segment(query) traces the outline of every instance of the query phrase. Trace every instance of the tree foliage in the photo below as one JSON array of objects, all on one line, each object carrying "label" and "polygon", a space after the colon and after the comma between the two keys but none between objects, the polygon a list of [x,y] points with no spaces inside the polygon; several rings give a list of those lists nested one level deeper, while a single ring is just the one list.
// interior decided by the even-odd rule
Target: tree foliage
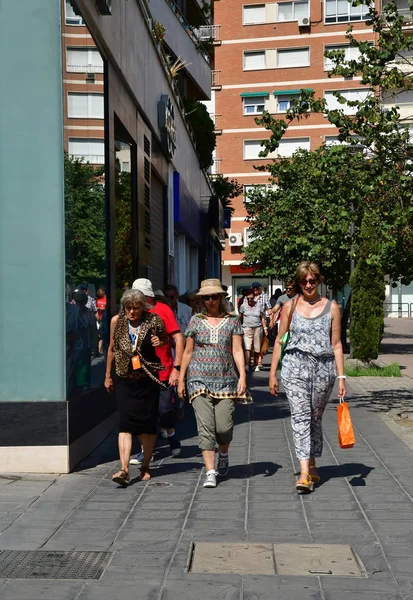
[{"label": "tree foliage", "polygon": [[213,154],[216,144],[216,137],[214,123],[209,114],[205,105],[195,99],[185,99],[186,118],[193,131],[195,138],[195,142],[199,160],[200,167],[207,170],[213,163]]},{"label": "tree foliage", "polygon": [[230,179],[221,175],[213,176],[212,183],[215,193],[218,197],[221,202],[224,209],[229,210],[231,215],[233,215],[235,210],[232,204],[231,200],[237,197],[242,194],[243,190],[243,186],[235,179]]},{"label": "tree foliage", "polygon": [[376,234],[378,224],[371,220],[370,216],[366,215],[362,223],[357,264],[350,280],[352,291],[350,334],[352,345],[352,357],[367,362],[378,357],[380,343],[382,338],[384,314],[383,303],[385,299],[385,284],[383,271],[371,261],[371,257],[375,255],[380,244]]},{"label": "tree foliage", "polygon": [[[341,108],[329,109],[324,98],[316,98],[313,91],[302,90],[295,104],[283,119],[275,119],[267,112],[255,121],[270,131],[270,137],[263,142],[262,158],[277,151],[280,141],[291,123],[308,119],[312,113],[322,113],[336,129],[338,140],[343,143],[342,147],[322,147],[312,152],[299,151],[290,159],[273,160],[269,165],[257,169],[269,171],[272,188],[262,196],[257,192],[247,207],[253,239],[246,249],[246,262],[263,273],[284,277],[292,273],[297,262],[303,258],[310,258],[320,262],[330,284],[337,285],[347,280],[350,255],[357,261],[364,242],[360,224],[364,220],[375,224],[378,243],[368,260],[371,266],[405,283],[413,279],[413,205],[412,166],[413,150],[406,127],[396,105],[384,110],[383,104],[397,99],[397,93],[413,87],[412,66],[402,53],[413,48],[413,41],[403,35],[403,16],[398,15],[394,1],[384,6],[382,17],[370,3],[368,24],[377,35],[377,45],[357,40],[350,27],[346,36],[351,46],[359,48],[360,57],[346,62],[344,52],[338,50],[325,53],[335,64],[329,76],[358,77],[370,92],[364,99],[349,101],[339,92],[334,92]],[[355,223],[354,232],[350,235],[351,221]]]},{"label": "tree foliage", "polygon": [[105,221],[105,192],[102,184],[103,168],[96,168],[78,159],[70,158],[65,154],[64,164],[65,168],[65,226],[66,248],[66,282],[74,285],[84,282],[98,281],[104,279],[105,275],[106,247],[105,238],[106,234]]}]

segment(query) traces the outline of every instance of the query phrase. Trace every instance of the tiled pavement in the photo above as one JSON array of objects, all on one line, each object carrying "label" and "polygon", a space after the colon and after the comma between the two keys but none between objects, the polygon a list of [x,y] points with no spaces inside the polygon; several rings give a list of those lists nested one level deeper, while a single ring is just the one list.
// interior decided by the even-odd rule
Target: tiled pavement
[{"label": "tiled pavement", "polygon": [[[163,446],[158,451],[151,483],[134,482],[127,490],[116,487],[109,479],[117,464],[116,435],[112,435],[70,475],[0,476],[0,549],[87,550],[107,550],[113,557],[100,580],[0,580],[0,600],[265,600],[413,600],[413,451],[388,427],[368,400],[367,389],[359,401],[355,395],[349,400],[358,442],[352,450],[340,450],[337,444],[335,400],[329,404],[324,420],[325,451],[319,466],[323,484],[310,496],[298,496],[294,490],[294,476],[297,466],[293,453],[287,406],[283,394],[276,401],[266,392],[268,371],[251,375],[255,404],[237,407],[235,435],[231,450],[231,475],[215,489],[203,489],[202,484],[201,459],[196,443],[194,419],[190,409],[180,429],[184,447],[181,458],[171,459]],[[368,577],[363,579],[324,576],[316,577],[215,574],[189,574],[185,571],[191,541],[217,542],[314,543],[351,544],[366,567]]]}]

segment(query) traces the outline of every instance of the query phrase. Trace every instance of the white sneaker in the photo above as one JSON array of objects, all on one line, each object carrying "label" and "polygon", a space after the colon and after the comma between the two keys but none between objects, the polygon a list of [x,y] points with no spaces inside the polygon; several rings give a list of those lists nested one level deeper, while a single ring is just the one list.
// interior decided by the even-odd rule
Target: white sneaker
[{"label": "white sneaker", "polygon": [[214,471],[212,471],[208,473],[207,472],[206,477],[203,486],[203,487],[208,488],[215,488],[217,484],[216,483],[216,472]]},{"label": "white sneaker", "polygon": [[[144,456],[143,452],[141,452],[139,453],[131,456],[129,462],[129,464],[134,465],[139,465],[143,463]],[[152,455],[150,462],[153,462],[154,460],[154,456]]]},{"label": "white sneaker", "polygon": [[167,439],[168,437],[168,433],[166,429],[161,429],[159,434],[159,438],[163,439]]},{"label": "white sneaker", "polygon": [[258,364],[255,368],[255,372],[259,372],[261,370],[261,366],[259,365]]}]

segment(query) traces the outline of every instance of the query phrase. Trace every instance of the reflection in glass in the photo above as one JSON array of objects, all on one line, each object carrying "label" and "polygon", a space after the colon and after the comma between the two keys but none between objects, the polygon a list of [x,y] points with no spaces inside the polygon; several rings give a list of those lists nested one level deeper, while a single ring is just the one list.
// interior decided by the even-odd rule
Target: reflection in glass
[{"label": "reflection in glass", "polygon": [[130,287],[132,282],[133,272],[132,246],[133,242],[132,223],[132,196],[131,173],[131,149],[130,145],[115,139],[115,207],[116,223],[115,246],[116,268],[116,293],[117,303],[119,301],[124,289]]},{"label": "reflection in glass", "polygon": [[[87,51],[102,68],[96,69],[95,94],[84,94],[84,83],[80,80],[77,90],[75,84],[68,90],[65,81],[65,70],[63,79],[64,95],[69,100],[65,105],[65,132],[67,132],[65,162],[65,246],[66,346],[66,376],[67,398],[76,397],[97,386],[103,386],[107,345],[109,335],[106,290],[107,238],[104,153],[103,106],[104,91],[103,61],[97,48],[92,46]],[[93,136],[89,137],[86,129],[81,133],[73,124],[73,116],[79,117],[84,102],[92,125]],[[71,58],[82,57],[85,50],[80,43],[77,49],[72,42]],[[83,35],[92,40],[81,18],[77,16]],[[63,67],[72,73],[74,65],[73,61]],[[70,31],[75,24],[66,21],[66,26]]]}]

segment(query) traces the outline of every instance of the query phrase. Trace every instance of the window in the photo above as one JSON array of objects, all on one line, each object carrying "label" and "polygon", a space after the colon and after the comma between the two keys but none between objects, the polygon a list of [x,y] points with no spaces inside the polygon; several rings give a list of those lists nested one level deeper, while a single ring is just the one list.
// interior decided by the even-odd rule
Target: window
[{"label": "window", "polygon": [[70,0],[66,0],[65,3],[65,21],[66,25],[85,25],[84,21],[80,15],[76,15],[70,2]]},{"label": "window", "polygon": [[[346,104],[340,104],[337,98],[333,95],[333,91],[327,91],[324,95],[327,102],[327,108],[330,110],[343,110],[345,114],[355,114],[358,108],[349,106]],[[354,89],[350,90],[338,90],[343,97],[348,101],[362,101],[366,99],[371,92],[367,89]]]},{"label": "window", "polygon": [[[349,146],[351,142],[341,142],[338,140],[338,136],[325,136],[325,142],[326,146],[331,146],[342,145]],[[357,140],[358,144],[351,144],[354,149],[360,148],[364,148],[363,142],[363,138],[360,136],[352,135],[351,137],[353,141]]]},{"label": "window", "polygon": [[289,95],[276,95],[276,113],[283,113],[288,111],[293,108],[293,106],[297,101],[299,94],[293,94]]},{"label": "window", "polygon": [[77,118],[104,119],[104,95],[102,94],[68,93],[68,118]]},{"label": "window", "polygon": [[251,184],[249,185],[244,185],[244,193],[243,191],[244,199],[244,203],[247,203],[251,201],[251,199],[249,195],[251,192],[259,192],[263,194],[265,193],[266,189],[266,185],[255,184]]},{"label": "window", "polygon": [[243,7],[243,24],[246,25],[252,24],[265,23],[265,4],[260,5],[253,5],[247,6],[249,5]]},{"label": "window", "polygon": [[105,152],[103,139],[93,139],[71,138],[69,140],[69,155],[73,158],[83,159],[87,162],[94,164],[104,164],[104,156]]},{"label": "window", "polygon": [[284,68],[302,66],[309,66],[310,63],[309,58],[309,50],[308,46],[303,48],[291,49],[279,49],[277,52],[277,68]]},{"label": "window", "polygon": [[248,245],[253,241],[254,237],[253,233],[252,228],[249,228],[245,227],[244,230],[244,234],[243,238],[244,244],[243,242],[244,247]]},{"label": "window", "polygon": [[103,73],[103,61],[98,49],[93,47],[91,48],[67,48],[67,72],[86,72]]},{"label": "window", "polygon": [[363,4],[356,6],[352,6],[352,4],[346,0],[325,0],[325,23],[333,23],[353,21],[361,21],[366,19],[368,15],[368,7]]},{"label": "window", "polygon": [[245,160],[250,159],[255,159],[259,158],[259,153],[264,149],[261,145],[261,140],[247,140],[245,141],[244,142],[244,158]]},{"label": "window", "polygon": [[[325,51],[333,51],[344,50],[345,61],[356,60],[360,57],[360,52],[358,48],[347,45],[330,45],[325,47]],[[331,71],[334,67],[334,61],[326,57],[324,59],[324,71]]]},{"label": "window", "polygon": [[244,52],[244,70],[253,70],[264,69],[266,68],[265,51],[254,51],[252,52]]},{"label": "window", "polygon": [[243,99],[244,111],[244,115],[248,115],[261,114],[265,109],[265,96],[261,96],[257,95],[258,96],[244,97]]},{"label": "window", "polygon": [[278,156],[285,157],[292,157],[293,153],[300,149],[310,150],[310,138],[288,138],[280,140],[278,151]]},{"label": "window", "polygon": [[277,21],[281,22],[286,21],[297,21],[305,17],[309,17],[309,6],[308,2],[278,2],[277,5]]}]

